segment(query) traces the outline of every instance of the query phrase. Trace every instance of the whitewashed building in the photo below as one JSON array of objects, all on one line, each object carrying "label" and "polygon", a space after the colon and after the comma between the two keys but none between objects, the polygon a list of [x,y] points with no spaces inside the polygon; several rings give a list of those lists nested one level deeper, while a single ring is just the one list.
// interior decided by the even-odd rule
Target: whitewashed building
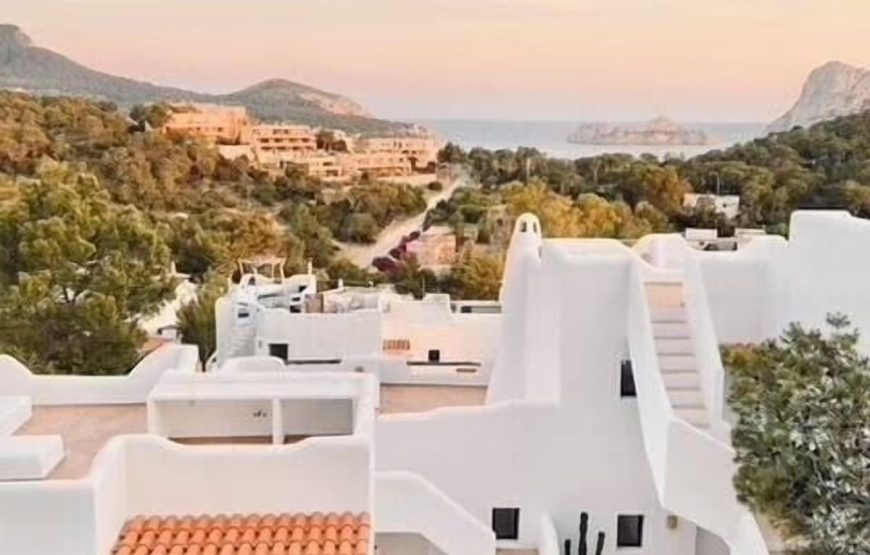
[{"label": "whitewashed building", "polygon": [[[536,218],[521,217],[511,242],[500,304],[457,304],[442,296],[413,301],[384,291],[346,289],[319,294],[310,275],[272,281],[250,274],[217,306],[219,355],[208,372],[198,372],[195,347],[167,345],[143,360],[129,375],[116,377],[37,376],[9,357],[0,357],[0,550],[14,555],[373,555],[428,555],[561,554],[565,538],[576,542],[579,517],[585,513],[590,554],[601,537],[602,553],[666,555],[761,555],[771,552],[754,515],[737,502],[731,481],[735,470],[724,404],[725,375],[717,349],[722,342],[756,342],[778,334],[789,321],[819,326],[830,311],[844,312],[870,338],[870,290],[859,253],[870,244],[870,223],[838,212],[795,213],[789,239],[761,236],[734,252],[700,252],[673,235],[649,236],[631,248],[612,240],[543,239]],[[489,371],[462,372],[473,361]]]}]

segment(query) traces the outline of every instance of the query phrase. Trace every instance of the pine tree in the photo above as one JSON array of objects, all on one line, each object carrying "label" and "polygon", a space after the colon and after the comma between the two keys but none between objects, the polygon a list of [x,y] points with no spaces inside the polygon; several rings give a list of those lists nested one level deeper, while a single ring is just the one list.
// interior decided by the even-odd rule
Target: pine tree
[{"label": "pine tree", "polygon": [[108,195],[93,176],[78,172],[62,164],[46,163],[39,169],[39,178],[20,184],[20,197],[0,213],[0,281],[4,286],[0,295],[0,352],[7,352],[22,359],[36,371],[51,373],[123,373],[136,361],[138,348],[145,339],[137,321],[157,310],[162,302],[173,295],[174,285],[170,272],[170,252],[161,236],[137,209],[113,204]]}]

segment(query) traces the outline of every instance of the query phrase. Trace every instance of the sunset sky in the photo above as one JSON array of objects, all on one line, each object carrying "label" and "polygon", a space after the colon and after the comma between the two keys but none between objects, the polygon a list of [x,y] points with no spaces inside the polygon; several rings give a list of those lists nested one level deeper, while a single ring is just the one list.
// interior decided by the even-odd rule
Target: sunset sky
[{"label": "sunset sky", "polygon": [[283,77],[353,97],[379,116],[397,118],[557,119],[562,120],[644,119],[660,114],[691,121],[769,121],[790,107],[810,69],[832,59],[870,67],[870,0],[33,0],[0,0],[0,18],[20,26],[40,45],[52,48],[96,69],[159,83],[210,91],[230,91],[269,77]]}]

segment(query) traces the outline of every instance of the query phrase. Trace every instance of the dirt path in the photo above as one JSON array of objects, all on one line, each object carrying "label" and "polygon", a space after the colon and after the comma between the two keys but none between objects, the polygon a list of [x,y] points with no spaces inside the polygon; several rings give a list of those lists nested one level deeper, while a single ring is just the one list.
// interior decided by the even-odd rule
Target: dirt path
[{"label": "dirt path", "polygon": [[395,221],[382,230],[374,244],[362,244],[338,243],[340,250],[340,255],[347,258],[360,267],[369,267],[376,257],[387,255],[391,249],[399,245],[403,237],[415,231],[421,230],[427,213],[442,200],[448,199],[456,188],[467,184],[467,176],[461,175],[448,183],[443,190],[427,198],[427,208],[418,215],[401,221]]}]

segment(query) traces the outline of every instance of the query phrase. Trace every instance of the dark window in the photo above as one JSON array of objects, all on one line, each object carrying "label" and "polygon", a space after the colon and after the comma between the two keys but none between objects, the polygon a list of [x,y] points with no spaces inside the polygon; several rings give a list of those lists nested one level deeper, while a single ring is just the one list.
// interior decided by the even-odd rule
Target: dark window
[{"label": "dark window", "polygon": [[635,383],[633,377],[633,372],[632,365],[630,360],[622,360],[620,367],[620,393],[621,397],[636,397],[636,392]]},{"label": "dark window", "polygon": [[440,362],[440,350],[436,349],[430,349],[428,352],[428,361],[433,363],[437,363]]},{"label": "dark window", "polygon": [[492,511],[492,527],[497,539],[518,539],[519,514],[520,510],[517,508],[494,508]]},{"label": "dark window", "polygon": [[275,357],[279,358],[286,362],[289,356],[288,344],[278,344],[270,343],[269,346],[269,355]]},{"label": "dark window", "polygon": [[618,515],[617,526],[617,547],[641,547],[643,536],[643,515]]},{"label": "dark window", "polygon": [[463,306],[460,308],[460,312],[463,313],[472,313],[472,307],[470,306]]}]

